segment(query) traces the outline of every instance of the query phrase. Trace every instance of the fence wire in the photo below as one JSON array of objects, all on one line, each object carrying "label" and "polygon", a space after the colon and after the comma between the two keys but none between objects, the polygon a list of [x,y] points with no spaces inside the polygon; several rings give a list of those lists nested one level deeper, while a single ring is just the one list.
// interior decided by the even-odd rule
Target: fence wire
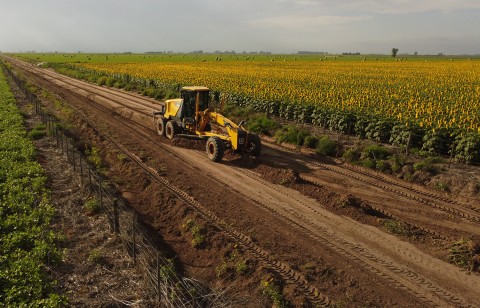
[{"label": "fence wire", "polygon": [[120,238],[135,265],[143,274],[145,280],[151,289],[152,298],[162,307],[228,307],[234,304],[225,294],[225,290],[213,290],[205,284],[194,279],[183,277],[176,273],[174,261],[166,257],[162,252],[152,241],[150,233],[137,214],[115,190],[107,184],[107,180],[99,173],[95,169],[84,154],[76,148],[74,140],[67,135],[56,118],[45,111],[39,98],[28,88],[26,82],[1,62],[8,74],[23,93],[28,101],[33,104],[35,113],[46,127],[47,132],[55,139],[57,148],[61,150],[80,178],[82,185],[86,186],[98,199],[102,213],[108,217],[110,231]]}]

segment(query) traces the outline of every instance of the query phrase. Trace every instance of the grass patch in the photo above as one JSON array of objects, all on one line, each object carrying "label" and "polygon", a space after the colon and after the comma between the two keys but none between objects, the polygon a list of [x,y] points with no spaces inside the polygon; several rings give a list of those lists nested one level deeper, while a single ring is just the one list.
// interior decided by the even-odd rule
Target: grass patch
[{"label": "grass patch", "polygon": [[87,149],[85,152],[87,156],[87,160],[91,163],[92,163],[94,167],[98,170],[100,170],[102,167],[102,162],[99,149],[96,147],[92,147],[91,149]]},{"label": "grass patch", "polygon": [[307,136],[306,136],[304,140],[304,145],[305,147],[315,149],[318,145],[319,141],[318,137],[311,135]]},{"label": "grass patch", "polygon": [[433,165],[427,161],[425,160],[423,161],[414,163],[413,166],[413,170],[416,171],[422,171],[427,172],[431,174],[435,174],[438,173],[438,169]]},{"label": "grass patch", "polygon": [[47,135],[46,126],[45,124],[41,124],[42,123],[35,125],[35,126],[28,134],[29,137],[33,140],[38,140],[46,136]]},{"label": "grass patch", "polygon": [[293,144],[298,146],[302,146],[304,143],[306,137],[310,135],[310,134],[307,130],[298,128],[297,126],[291,125],[286,125],[276,132],[274,137],[276,142],[280,144],[284,143],[288,143]]},{"label": "grass patch", "polygon": [[420,236],[424,234],[422,231],[412,227],[401,221],[396,220],[392,219],[384,219],[382,222],[383,225],[388,232],[395,235],[412,237],[413,236]]},{"label": "grass patch", "polygon": [[128,161],[129,157],[128,159],[128,156],[123,153],[121,153],[117,155],[117,159],[121,162],[125,162]]},{"label": "grass patch", "polygon": [[434,189],[438,191],[445,192],[450,192],[450,188],[447,183],[441,182],[442,181],[437,181],[434,185]]},{"label": "grass patch", "polygon": [[192,247],[197,248],[198,248],[202,247],[205,243],[205,238],[204,234],[205,232],[204,228],[199,225],[198,224],[194,219],[188,219],[182,226],[184,230],[190,232],[192,236],[192,240],[191,241]]},{"label": "grass patch", "polygon": [[363,151],[362,152],[362,158],[368,158],[376,160],[383,160],[388,159],[389,156],[392,155],[391,151],[385,147],[380,145],[372,145],[365,147]]},{"label": "grass patch", "polygon": [[282,288],[275,282],[273,278],[269,278],[271,279],[266,279],[261,281],[261,285],[262,291],[263,294],[268,296],[273,302],[275,306],[275,307],[282,308],[290,307],[290,303],[284,297]]},{"label": "grass patch", "polygon": [[361,152],[357,149],[353,148],[351,148],[349,149],[343,153],[342,158],[346,161],[351,163],[355,163],[358,162],[361,156]]},{"label": "grass patch", "polygon": [[463,238],[449,246],[448,262],[456,265],[456,266],[474,271],[478,270],[480,261],[480,243],[472,241],[471,239]]},{"label": "grass patch", "polygon": [[105,261],[103,260],[105,259],[102,253],[97,249],[92,249],[94,250],[91,250],[88,257],[88,261],[95,264],[100,264]]},{"label": "grass patch", "polygon": [[254,117],[248,121],[247,127],[249,131],[259,134],[271,135],[271,131],[277,128],[278,127],[277,123],[263,114],[260,115],[255,117]]},{"label": "grass patch", "polygon": [[97,214],[101,212],[101,206],[99,200],[96,198],[89,198],[84,204],[84,208],[87,212],[87,213],[92,215]]}]

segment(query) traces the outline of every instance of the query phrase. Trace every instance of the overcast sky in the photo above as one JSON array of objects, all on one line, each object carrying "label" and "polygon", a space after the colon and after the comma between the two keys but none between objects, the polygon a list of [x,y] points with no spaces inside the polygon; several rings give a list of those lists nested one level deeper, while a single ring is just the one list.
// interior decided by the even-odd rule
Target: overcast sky
[{"label": "overcast sky", "polygon": [[167,51],[184,52],[199,50],[209,52],[217,50],[254,51],[270,51],[274,53],[293,53],[300,50],[336,52],[389,53],[393,47],[399,48],[399,53],[439,54],[480,54],[480,0],[254,0],[50,0],[0,0],[0,51],[10,51],[123,52]]}]

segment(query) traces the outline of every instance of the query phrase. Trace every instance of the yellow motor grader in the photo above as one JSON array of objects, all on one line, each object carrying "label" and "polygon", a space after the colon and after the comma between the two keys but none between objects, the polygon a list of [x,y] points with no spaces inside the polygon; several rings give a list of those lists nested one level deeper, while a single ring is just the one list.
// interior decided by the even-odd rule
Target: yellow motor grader
[{"label": "yellow motor grader", "polygon": [[254,156],[259,156],[261,152],[261,141],[258,135],[247,131],[243,126],[246,122],[242,121],[238,125],[233,122],[219,113],[213,111],[210,102],[210,91],[207,87],[191,86],[181,88],[181,98],[166,100],[164,105],[160,111],[153,112],[153,118],[156,130],[159,135],[172,139],[175,137],[181,137],[206,140],[206,150],[208,158],[214,162],[218,162],[222,160],[226,148],[230,148],[236,151],[249,153]]}]

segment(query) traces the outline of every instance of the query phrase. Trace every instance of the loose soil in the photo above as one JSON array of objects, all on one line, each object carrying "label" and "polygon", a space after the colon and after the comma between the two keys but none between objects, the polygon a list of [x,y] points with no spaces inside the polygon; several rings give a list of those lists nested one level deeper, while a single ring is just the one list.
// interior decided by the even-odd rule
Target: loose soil
[{"label": "loose soil", "polygon": [[[271,146],[265,147],[264,155],[255,161],[228,152],[224,164],[214,164],[205,159],[202,145],[197,142],[159,139],[155,132],[127,121],[119,115],[105,109],[93,107],[85,97],[33,74],[25,72],[28,77],[43,88],[78,108],[106,134],[140,158],[145,163],[207,207],[227,223],[246,235],[275,258],[301,273],[309,282],[339,306],[388,306],[463,305],[467,303],[474,305],[480,300],[477,290],[480,285],[479,277],[473,272],[470,276],[446,262],[446,246],[450,239],[479,234],[478,225],[461,218],[452,216],[391,192],[355,179],[362,176],[352,171],[343,171],[344,175],[333,173],[313,165],[299,153],[293,154]],[[296,287],[243,250],[212,225],[155,182],[151,181],[135,164],[122,158],[120,152],[78,116],[70,117],[71,132],[79,137],[79,145],[100,148],[105,173],[142,217],[176,260],[182,274],[209,282],[214,287],[225,287],[241,299],[250,294],[251,301],[248,305],[263,305],[268,301],[262,293],[260,281],[272,278],[283,288],[287,298],[295,306],[308,305],[308,300]],[[414,232],[414,236],[389,234],[381,222],[388,217],[373,210],[373,206],[383,209],[408,223],[440,233],[446,240]],[[188,219],[193,219],[204,228],[205,243],[196,249],[191,246],[192,235],[182,227]],[[231,260],[232,254],[249,263],[249,271],[240,273],[235,270],[237,262]],[[470,197],[457,199],[478,207],[477,199]],[[43,102],[53,112],[59,112],[49,100]],[[366,178],[375,184],[386,185],[382,181]],[[331,169],[342,167],[331,163]]]}]

